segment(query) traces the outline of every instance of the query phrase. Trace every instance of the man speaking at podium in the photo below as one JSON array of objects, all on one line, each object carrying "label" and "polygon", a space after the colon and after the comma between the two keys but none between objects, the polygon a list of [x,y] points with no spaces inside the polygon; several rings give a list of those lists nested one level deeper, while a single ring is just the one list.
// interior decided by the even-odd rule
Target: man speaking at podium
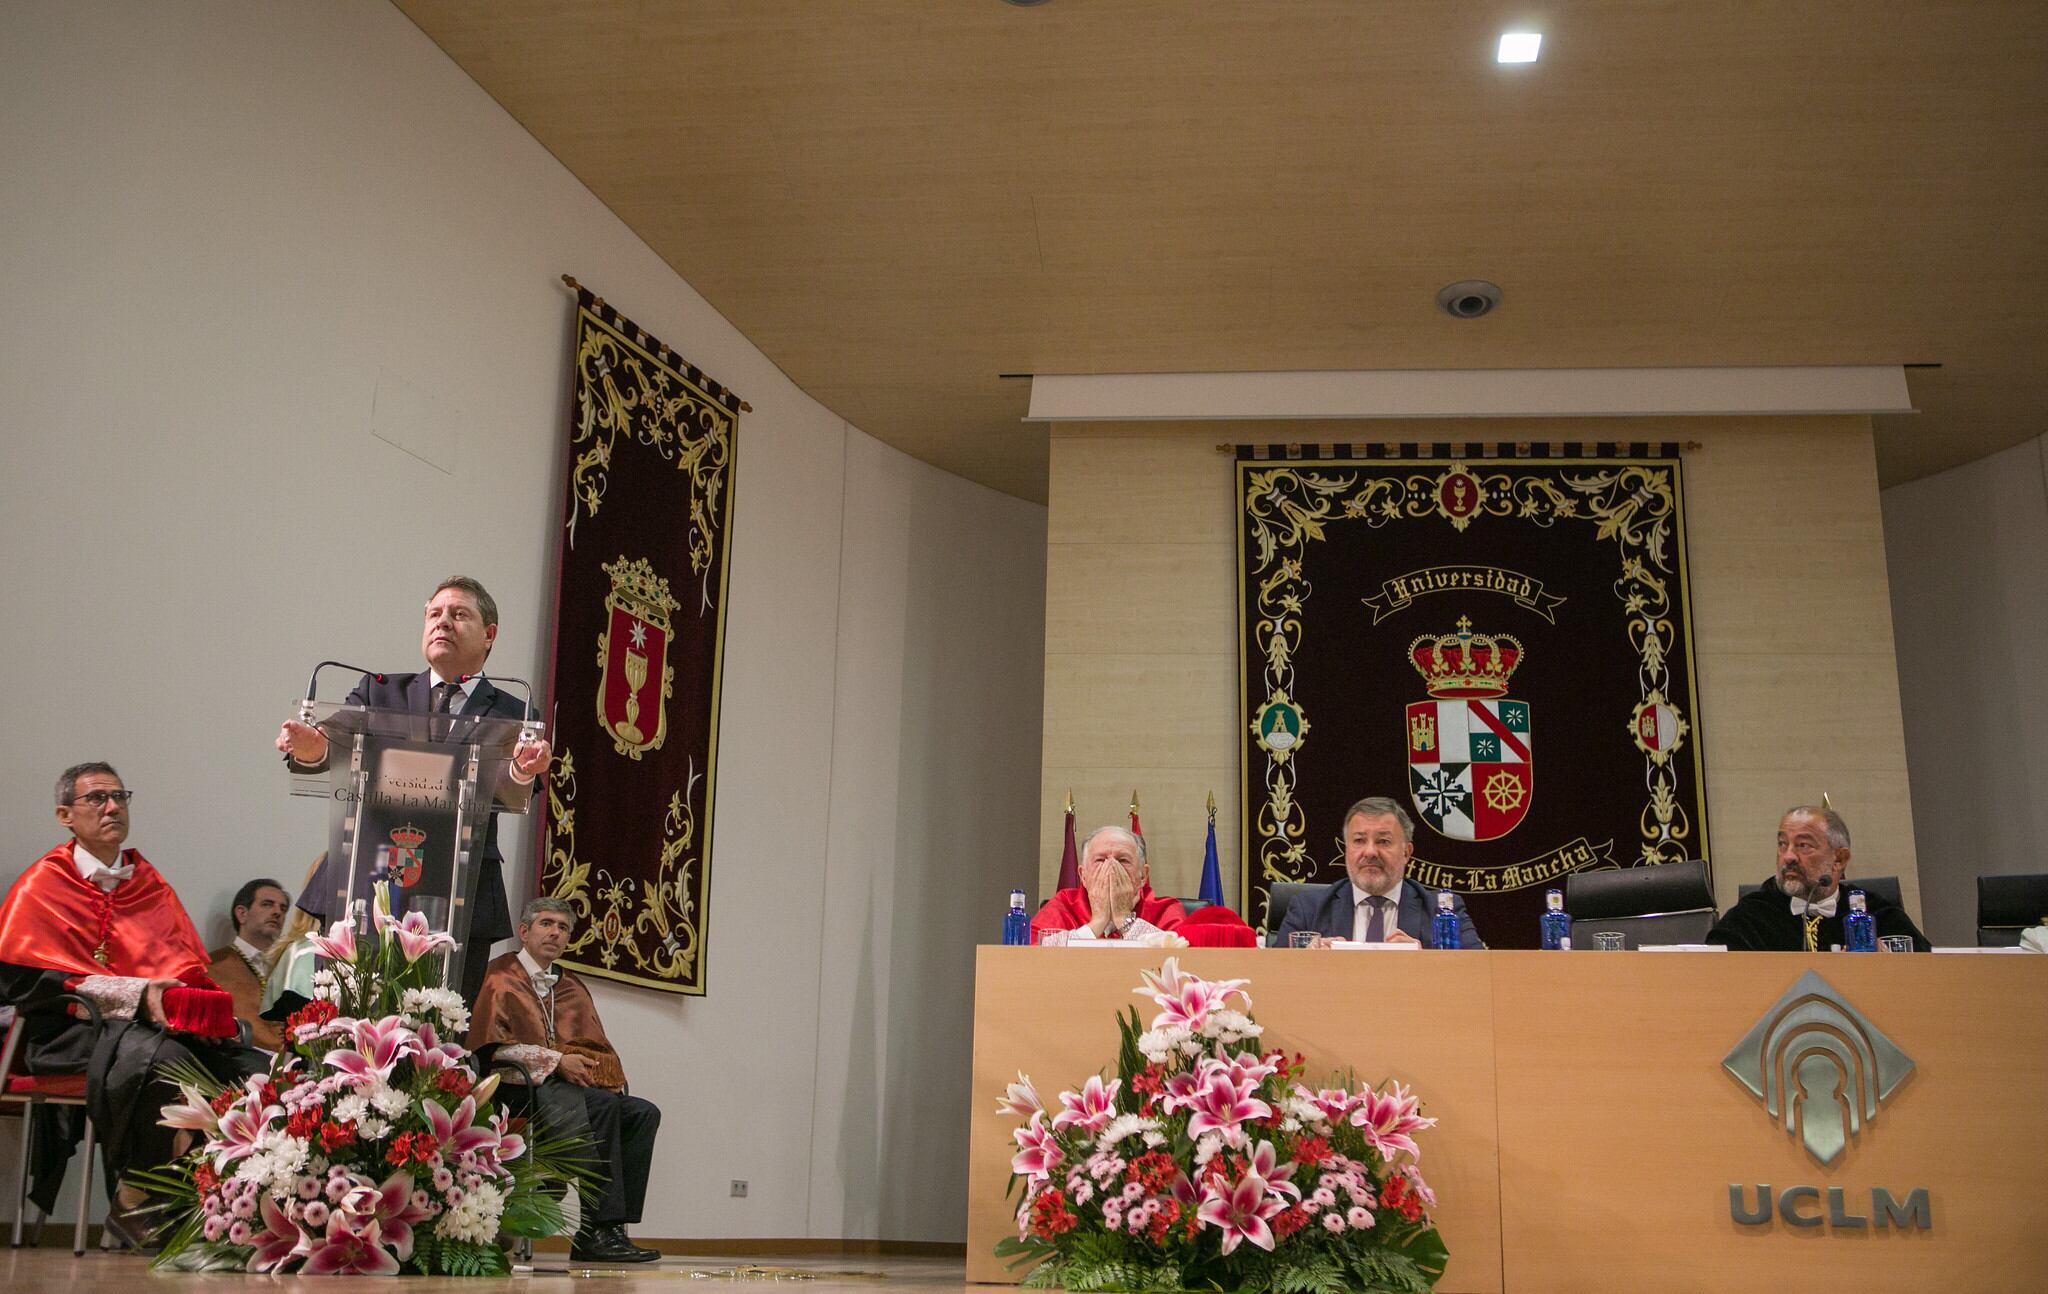
[{"label": "man speaking at podium", "polygon": [[[525,707],[517,698],[496,688],[481,674],[498,632],[498,606],[480,582],[466,576],[453,576],[437,585],[425,608],[421,650],[429,667],[427,672],[366,676],[347,697],[347,704],[389,709],[516,719],[524,717]],[[496,817],[491,815],[484,833],[470,925],[458,984],[465,1001],[475,1001],[493,943],[514,933],[503,881]],[[328,739],[319,729],[290,719],[282,725],[275,745],[298,772],[317,772],[327,767]],[[519,742],[513,752],[508,776],[527,787],[547,768],[551,755],[547,741]],[[310,904],[326,902],[334,887],[324,875],[307,887],[300,906],[331,921],[340,914],[316,911]]]}]

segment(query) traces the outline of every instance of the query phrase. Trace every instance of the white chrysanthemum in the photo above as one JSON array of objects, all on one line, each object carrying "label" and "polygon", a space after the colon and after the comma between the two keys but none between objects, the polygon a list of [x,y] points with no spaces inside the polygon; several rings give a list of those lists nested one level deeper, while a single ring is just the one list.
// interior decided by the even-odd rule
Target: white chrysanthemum
[{"label": "white chrysanthemum", "polygon": [[335,1102],[331,1112],[332,1119],[338,1122],[352,1122],[360,1125],[369,1114],[369,1098],[361,1093],[352,1093]]},{"label": "white chrysanthemum", "polygon": [[358,1129],[359,1137],[372,1142],[380,1141],[390,1133],[391,1125],[385,1120],[371,1116],[366,1116],[359,1122]]},{"label": "white chrysanthemum", "polygon": [[1197,1141],[1193,1158],[1193,1165],[1198,1169],[1207,1164],[1223,1148],[1223,1139],[1217,1132],[1204,1133]]},{"label": "white chrysanthemum", "polygon": [[459,1036],[467,1031],[470,1019],[469,1010],[458,993],[444,988],[416,988],[405,991],[401,999],[401,1012],[416,1020],[423,1020],[431,1013],[440,1032]]},{"label": "white chrysanthemum", "polygon": [[497,1234],[505,1197],[499,1188],[489,1183],[480,1183],[464,1194],[460,1203],[446,1210],[436,1222],[435,1233],[442,1238],[480,1244],[491,1243]]},{"label": "white chrysanthemum", "polygon": [[412,1105],[412,1099],[408,1093],[381,1084],[370,1093],[370,1103],[378,1113],[390,1119],[398,1119],[405,1115]]},{"label": "white chrysanthemum", "polygon": [[1151,1061],[1156,1064],[1165,1062],[1169,1056],[1184,1048],[1193,1035],[1182,1025],[1168,1025],[1163,1027],[1145,1031],[1138,1040],[1139,1049]]},{"label": "white chrysanthemum", "polygon": [[1146,1130],[1143,1135],[1143,1142],[1148,1147],[1155,1148],[1165,1145],[1167,1140],[1163,1133],[1155,1130]]},{"label": "white chrysanthemum", "polygon": [[322,969],[315,972],[312,978],[313,997],[318,1000],[338,1001],[339,995],[337,978],[331,969]]},{"label": "white chrysanthemum", "polygon": [[1096,1141],[1096,1148],[1105,1152],[1113,1148],[1121,1141],[1139,1132],[1158,1129],[1161,1125],[1159,1121],[1132,1114],[1117,1116],[1107,1125]]}]

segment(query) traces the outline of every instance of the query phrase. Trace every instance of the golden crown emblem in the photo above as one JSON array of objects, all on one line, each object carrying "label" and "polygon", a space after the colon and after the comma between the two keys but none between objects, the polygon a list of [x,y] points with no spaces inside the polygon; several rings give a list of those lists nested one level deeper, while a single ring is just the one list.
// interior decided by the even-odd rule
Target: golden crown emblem
[{"label": "golden crown emblem", "polygon": [[680,604],[671,594],[668,580],[656,574],[647,559],[627,559],[622,556],[619,561],[602,565],[601,569],[612,578],[612,597],[622,609],[644,621],[666,627],[669,613],[679,609]]},{"label": "golden crown emblem", "polygon": [[409,823],[390,831],[390,838],[393,843],[407,850],[415,849],[426,840],[426,832]]},{"label": "golden crown emblem", "polygon": [[1440,698],[1493,697],[1506,695],[1509,677],[1518,666],[1524,649],[1518,640],[1508,635],[1493,635],[1472,632],[1469,616],[1458,619],[1456,633],[1418,636],[1411,644],[1408,652],[1430,695]]}]

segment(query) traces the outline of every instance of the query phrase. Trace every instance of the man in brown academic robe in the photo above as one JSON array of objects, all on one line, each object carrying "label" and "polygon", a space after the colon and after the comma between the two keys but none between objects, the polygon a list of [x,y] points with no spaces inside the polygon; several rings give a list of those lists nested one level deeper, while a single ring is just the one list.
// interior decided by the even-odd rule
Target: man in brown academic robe
[{"label": "man in brown academic robe", "polygon": [[264,990],[279,937],[291,900],[278,881],[265,878],[246,882],[235,895],[230,913],[237,934],[229,944],[209,951],[211,978],[233,996],[235,1018],[249,1023],[253,1045],[272,1053],[280,1049],[281,1025],[261,1018]]},{"label": "man in brown academic robe", "polygon": [[657,1261],[660,1251],[633,1245],[623,1229],[641,1218],[660,1113],[652,1103],[625,1093],[626,1079],[585,984],[573,974],[553,968],[574,929],[575,911],[562,900],[542,896],[528,903],[516,928],[522,949],[490,961],[474,1006],[467,1045],[485,1064],[512,1059],[527,1067],[540,1087],[535,1094],[541,1126],[549,1135],[588,1138],[596,1182],[582,1193],[582,1225],[572,1242],[571,1257],[578,1261],[610,1263]]}]

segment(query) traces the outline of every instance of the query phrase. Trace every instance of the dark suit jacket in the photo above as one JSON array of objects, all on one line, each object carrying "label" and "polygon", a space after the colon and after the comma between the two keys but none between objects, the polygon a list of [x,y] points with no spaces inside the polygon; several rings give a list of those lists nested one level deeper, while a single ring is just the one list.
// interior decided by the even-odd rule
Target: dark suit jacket
[{"label": "dark suit jacket", "polygon": [[[1351,883],[1347,875],[1323,891],[1303,894],[1293,902],[1273,937],[1283,947],[1290,932],[1313,931],[1329,937],[1349,940],[1352,936],[1355,910]],[[1398,928],[1427,945],[1430,941],[1430,925],[1437,909],[1438,891],[1404,880],[1396,921]],[[1452,894],[1453,908],[1460,921],[1460,946],[1469,950],[1485,947],[1467,913],[1461,896]]]},{"label": "dark suit jacket", "polygon": [[[502,856],[497,841],[497,816],[491,814],[484,831],[470,927],[470,947],[478,953],[475,969],[478,978],[488,957],[481,955],[495,941],[512,936],[513,928],[502,873]],[[347,704],[428,713],[433,679],[428,672],[385,675],[382,681],[365,675],[346,698]],[[525,705],[518,697],[497,688],[487,678],[481,679],[458,714],[466,716],[519,719],[525,715]],[[501,789],[501,800],[509,794],[533,794],[532,790],[515,786]],[[328,892],[310,883],[305,889],[308,896]],[[327,918],[335,914],[315,913]]]}]

